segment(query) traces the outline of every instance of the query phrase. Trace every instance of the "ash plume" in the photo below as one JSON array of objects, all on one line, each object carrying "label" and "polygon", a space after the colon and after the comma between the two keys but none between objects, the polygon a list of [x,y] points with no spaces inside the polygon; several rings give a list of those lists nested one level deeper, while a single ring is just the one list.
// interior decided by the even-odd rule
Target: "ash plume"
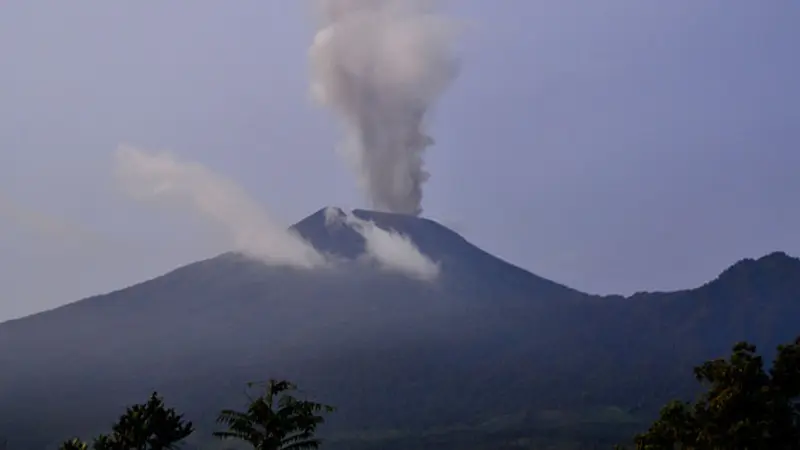
[{"label": "ash plume", "polygon": [[456,24],[434,12],[434,0],[319,0],[320,24],[310,51],[312,96],[321,104],[332,110],[344,123],[347,138],[342,150],[351,162],[374,209],[413,215],[421,214],[422,188],[429,175],[424,168],[423,155],[434,140],[425,133],[425,118],[432,105],[458,74],[458,64],[451,50]]},{"label": "ash plume", "polygon": [[236,250],[270,264],[309,268],[325,265],[325,258],[296,233],[279,224],[237,184],[194,162],[183,161],[166,152],[149,152],[124,143],[118,147],[116,155],[116,175],[127,193],[138,200],[147,201],[166,201],[175,206],[185,206],[212,222],[222,226],[228,233]]}]

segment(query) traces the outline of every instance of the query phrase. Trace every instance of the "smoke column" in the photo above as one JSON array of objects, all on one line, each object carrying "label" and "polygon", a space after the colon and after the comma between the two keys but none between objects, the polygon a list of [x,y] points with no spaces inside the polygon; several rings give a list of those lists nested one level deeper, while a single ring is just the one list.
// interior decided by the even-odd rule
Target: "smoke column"
[{"label": "smoke column", "polygon": [[433,144],[433,139],[424,132],[424,119],[431,106],[458,74],[458,64],[450,48],[456,29],[454,23],[436,14],[433,9],[434,0],[318,0],[321,22],[310,51],[311,69],[311,91],[315,99],[339,116],[346,128],[347,138],[342,150],[351,161],[359,177],[359,182],[375,209],[414,215],[421,213],[422,186],[429,176],[424,167],[423,158],[426,148]]}]

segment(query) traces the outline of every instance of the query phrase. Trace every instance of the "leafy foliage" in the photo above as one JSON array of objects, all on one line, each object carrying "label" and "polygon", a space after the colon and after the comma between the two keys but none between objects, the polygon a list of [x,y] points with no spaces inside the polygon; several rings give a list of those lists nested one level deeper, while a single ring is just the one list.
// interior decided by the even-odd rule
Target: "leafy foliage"
[{"label": "leafy foliage", "polygon": [[59,450],[88,450],[88,446],[87,443],[77,438],[73,438],[64,442],[59,446]]},{"label": "leafy foliage", "polygon": [[[113,426],[111,434],[98,436],[94,441],[93,446],[94,450],[168,450],[177,448],[178,443],[193,433],[194,429],[192,423],[184,421],[182,415],[176,413],[174,409],[165,407],[163,400],[154,392],[146,403],[130,406]],[[81,447],[76,447],[77,443],[72,443],[70,447],[61,447],[73,450]]]},{"label": "leafy foliage", "polygon": [[321,442],[314,437],[317,426],[325,422],[321,413],[334,411],[331,406],[304,400],[299,400],[288,393],[297,387],[288,381],[269,380],[265,393],[251,401],[246,412],[225,409],[219,414],[218,422],[227,426],[227,430],[215,432],[214,436],[223,439],[238,439],[249,443],[255,450],[301,450],[318,448]]},{"label": "leafy foliage", "polygon": [[800,448],[800,407],[797,402],[800,395],[800,337],[792,344],[778,347],[778,353],[769,372],[765,372],[762,357],[757,355],[755,346],[742,341],[734,346],[732,356],[727,360],[721,359],[709,361],[694,369],[697,380],[708,386],[708,390],[693,404],[675,401],[663,407],[659,418],[648,431],[635,438],[637,450],[710,449],[753,449],[787,450]]}]

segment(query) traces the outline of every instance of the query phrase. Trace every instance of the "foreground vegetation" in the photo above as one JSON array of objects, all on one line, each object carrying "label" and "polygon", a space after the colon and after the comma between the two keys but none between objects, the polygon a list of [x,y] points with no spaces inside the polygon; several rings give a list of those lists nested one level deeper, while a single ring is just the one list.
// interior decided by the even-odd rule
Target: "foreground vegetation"
[{"label": "foreground vegetation", "polygon": [[709,361],[696,368],[694,372],[696,379],[707,386],[708,390],[693,404],[676,401],[670,403],[663,408],[659,417],[645,433],[635,436],[636,450],[670,450],[674,449],[711,450],[719,449],[744,450],[783,450],[800,449],[800,337],[793,344],[778,347],[778,353],[769,372],[765,371],[762,357],[757,355],[755,346],[743,342],[734,346],[732,356],[727,360],[722,359]]},{"label": "foreground vegetation", "polygon": [[[707,389],[694,403],[674,401],[666,405],[647,431],[634,437],[632,441],[635,450],[715,450],[719,449],[774,450],[800,450],[800,337],[792,344],[780,346],[770,369],[765,371],[763,358],[757,354],[754,346],[744,342],[736,344],[730,358],[709,361],[695,368],[694,375]],[[221,429],[211,434],[217,439],[237,441],[239,445],[259,450],[302,450],[319,448],[322,442],[316,435],[317,427],[325,422],[324,414],[334,411],[332,406],[296,398],[292,393],[297,387],[288,381],[270,380],[258,396],[249,399],[246,410],[222,410],[216,419]],[[108,433],[97,436],[89,443],[75,437],[61,444],[60,450],[168,450],[178,448],[183,441],[195,432],[194,425],[173,409],[167,407],[156,392],[144,403],[128,407]],[[537,448],[533,440],[526,444],[518,441],[513,447]]]},{"label": "foreground vegetation", "polygon": [[[318,448],[321,442],[315,435],[317,427],[324,422],[323,413],[334,411],[331,406],[296,398],[290,393],[297,388],[291,382],[280,380],[269,380],[263,393],[250,401],[246,411],[224,410],[219,413],[217,422],[226,427],[213,433],[214,437],[225,440],[237,440],[257,450],[302,450]],[[186,420],[172,408],[167,408],[157,393],[153,393],[147,402],[129,407],[113,426],[111,432],[94,438],[91,448],[95,450],[166,450],[178,448],[179,444],[196,430],[191,422]],[[65,442],[60,446],[60,450],[87,450],[90,445],[76,437]]]}]

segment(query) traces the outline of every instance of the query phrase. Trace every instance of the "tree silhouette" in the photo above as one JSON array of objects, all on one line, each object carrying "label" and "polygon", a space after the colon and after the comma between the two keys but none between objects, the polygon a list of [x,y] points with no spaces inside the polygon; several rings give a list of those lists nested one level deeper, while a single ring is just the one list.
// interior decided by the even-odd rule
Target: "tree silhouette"
[{"label": "tree silhouette", "polygon": [[[183,416],[176,413],[174,409],[165,407],[163,400],[154,392],[146,403],[130,406],[113,426],[111,434],[98,436],[93,443],[93,449],[98,450],[168,450],[176,448],[181,441],[193,433],[194,429],[192,423],[183,420]],[[65,447],[62,444],[62,448],[73,450],[79,447]]]},{"label": "tree silhouette", "polygon": [[769,373],[765,372],[762,358],[756,354],[756,347],[744,342],[734,345],[731,358],[708,361],[695,369],[695,377],[710,388],[693,404],[675,401],[666,405],[648,431],[635,437],[636,449],[641,450],[705,449],[780,450],[800,449],[800,408],[797,401],[800,396],[800,338],[792,344],[778,347],[778,353]]},{"label": "tree silhouette", "polygon": [[296,450],[315,449],[319,447],[321,441],[314,436],[318,425],[323,423],[324,419],[321,413],[332,412],[334,407],[318,403],[297,399],[288,393],[295,390],[297,386],[287,381],[269,380],[264,393],[255,399],[251,399],[246,412],[231,410],[222,410],[216,422],[227,425],[227,430],[215,432],[214,436],[221,439],[236,439],[248,442],[255,450]]},{"label": "tree silhouette", "polygon": [[88,446],[87,443],[77,438],[73,438],[64,442],[59,446],[59,450],[88,450]]}]

